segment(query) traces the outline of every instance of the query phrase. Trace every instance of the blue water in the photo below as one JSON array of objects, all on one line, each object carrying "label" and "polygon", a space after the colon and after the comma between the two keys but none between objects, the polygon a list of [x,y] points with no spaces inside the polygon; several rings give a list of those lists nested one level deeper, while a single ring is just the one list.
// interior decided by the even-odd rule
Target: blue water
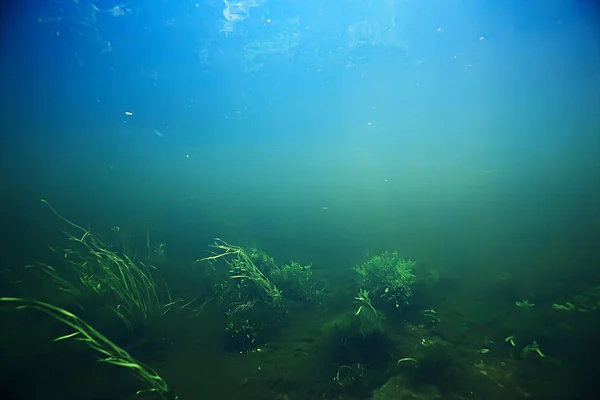
[{"label": "blue water", "polygon": [[221,235],[235,225],[235,235],[277,247],[280,241],[296,241],[297,251],[317,258],[328,246],[341,247],[349,240],[358,254],[396,244],[408,251],[442,257],[448,250],[479,239],[497,243],[513,239],[496,254],[518,263],[523,233],[560,256],[570,258],[569,247],[556,244],[588,236],[582,224],[598,210],[599,81],[598,31],[591,2],[503,2],[251,1],[230,9],[240,17],[224,18],[225,2],[62,1],[14,3],[5,7],[2,29],[2,128],[5,201],[23,211],[9,215],[32,224],[24,207],[44,197],[101,223],[142,223],[176,236],[180,229],[201,230],[209,224]]}]

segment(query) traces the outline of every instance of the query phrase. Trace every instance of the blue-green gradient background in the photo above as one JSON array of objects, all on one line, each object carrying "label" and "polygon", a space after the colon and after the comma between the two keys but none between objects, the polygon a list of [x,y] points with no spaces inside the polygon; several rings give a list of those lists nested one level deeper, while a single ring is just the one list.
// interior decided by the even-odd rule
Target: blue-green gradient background
[{"label": "blue-green gradient background", "polygon": [[222,1],[85,1],[60,0],[14,2],[3,5],[0,64],[2,243],[4,255],[12,266],[29,262],[51,242],[60,224],[39,201],[45,197],[66,217],[100,232],[116,225],[144,239],[147,229],[154,240],[166,242],[171,257],[186,263],[205,253],[207,245],[215,235],[237,244],[258,246],[276,257],[309,262],[340,277],[367,255],[389,249],[467,281],[515,277],[540,290],[550,290],[554,281],[597,273],[599,233],[600,66],[597,9],[593,2],[503,1],[261,1],[225,36]]}]

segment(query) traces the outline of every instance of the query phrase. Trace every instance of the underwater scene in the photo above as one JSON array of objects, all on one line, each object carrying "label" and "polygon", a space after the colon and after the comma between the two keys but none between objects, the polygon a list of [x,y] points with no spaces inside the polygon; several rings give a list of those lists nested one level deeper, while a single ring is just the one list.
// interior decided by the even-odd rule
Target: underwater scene
[{"label": "underwater scene", "polygon": [[0,150],[2,261],[0,268],[0,400],[439,400],[594,400],[600,397],[600,6],[597,1],[505,0],[12,0],[0,5]]}]

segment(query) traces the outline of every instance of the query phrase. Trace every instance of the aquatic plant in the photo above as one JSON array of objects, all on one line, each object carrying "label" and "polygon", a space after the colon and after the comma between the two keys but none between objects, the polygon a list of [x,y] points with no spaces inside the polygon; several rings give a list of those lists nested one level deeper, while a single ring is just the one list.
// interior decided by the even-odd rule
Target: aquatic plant
[{"label": "aquatic plant", "polygon": [[244,296],[240,301],[244,302],[255,300],[262,300],[274,306],[282,306],[282,293],[271,281],[257,266],[246,250],[244,248],[226,243],[223,239],[216,238],[214,243],[211,247],[219,251],[210,256],[196,260],[197,263],[206,262],[210,263],[222,259],[229,267],[229,277],[239,283],[233,287],[224,285],[221,287],[227,290],[238,290],[250,283],[257,290],[255,293],[258,298],[252,298],[252,293],[245,292],[233,297]]},{"label": "aquatic plant", "polygon": [[600,286],[596,286],[587,289],[586,291],[573,297],[564,303],[555,303],[552,305],[552,309],[560,311],[577,311],[585,313],[594,312],[600,310]]},{"label": "aquatic plant", "polygon": [[426,319],[429,324],[434,325],[440,322],[440,319],[436,310],[432,308],[431,309],[427,309],[423,311],[423,315]]},{"label": "aquatic plant", "polygon": [[392,304],[397,308],[401,308],[409,304],[412,294],[411,286],[417,280],[413,270],[416,264],[413,260],[405,260],[399,257],[398,252],[394,252],[384,252],[371,258],[363,264],[358,265],[353,269],[358,273],[360,287],[364,288],[370,292],[373,296],[373,303],[381,305]]},{"label": "aquatic plant", "polygon": [[304,265],[294,261],[279,266],[275,261],[275,259],[264,252],[255,248],[249,248],[247,252],[249,256],[258,268],[285,294],[285,299],[301,302],[308,302],[315,299],[321,291],[317,288],[317,284],[314,280],[312,274],[312,264]]},{"label": "aquatic plant", "polygon": [[515,304],[517,307],[522,308],[531,308],[535,307],[535,304],[531,303],[527,300],[523,300],[525,301],[516,301]]},{"label": "aquatic plant", "polygon": [[359,363],[354,364],[356,365],[342,365],[338,367],[337,372],[333,379],[339,386],[344,387],[350,386],[354,384],[362,378],[364,374],[364,366]]},{"label": "aquatic plant", "polygon": [[278,284],[283,290],[287,297],[300,302],[308,302],[313,300],[320,292],[315,281],[312,279],[312,264],[302,265],[299,263],[292,261],[288,264],[285,264],[272,270],[271,273],[272,280]]},{"label": "aquatic plant", "polygon": [[359,319],[359,332],[364,336],[377,331],[382,331],[382,325],[383,315],[378,312],[374,307],[369,297],[369,291],[360,288],[356,297],[354,298],[360,305],[355,314]]},{"label": "aquatic plant", "polygon": [[237,315],[232,314],[228,316],[228,320],[225,327],[226,335],[226,349],[238,353],[242,353],[251,351],[261,345],[262,343],[265,327],[249,319],[237,318]]},{"label": "aquatic plant", "polygon": [[524,357],[531,353],[534,353],[538,354],[541,358],[545,358],[547,356],[542,352],[541,348],[537,342],[538,341],[533,341],[532,343],[525,346],[522,350],[522,354]]},{"label": "aquatic plant", "polygon": [[51,276],[54,283],[62,290],[79,297],[84,289],[105,297],[112,299],[114,309],[117,314],[126,324],[130,325],[131,321],[143,321],[152,316],[163,315],[174,302],[163,302],[160,298],[155,281],[151,273],[153,267],[135,259],[126,252],[120,253],[112,250],[94,233],[62,217],[46,200],[42,200],[57,217],[78,231],[77,235],[65,232],[69,240],[73,243],[72,247],[61,250],[52,248],[75,276],[76,280],[72,282],[60,274],[56,268],[46,264],[38,264],[44,272]]},{"label": "aquatic plant", "polygon": [[156,246],[154,246],[153,253],[160,257],[165,257],[165,253],[166,243],[162,242],[161,242]]},{"label": "aquatic plant", "polygon": [[510,344],[513,347],[517,346],[516,345],[515,340],[516,340],[514,335],[511,335],[505,338],[505,342]]},{"label": "aquatic plant", "polygon": [[172,393],[170,387],[154,369],[136,360],[126,351],[111,341],[82,319],[69,311],[41,301],[10,297],[1,297],[0,302],[15,304],[17,309],[31,308],[41,311],[74,330],[74,332],[55,338],[55,342],[74,338],[83,342],[100,355],[99,361],[128,369],[135,377],[147,384],[148,388],[139,390],[135,393],[156,392],[164,399],[178,399]]}]

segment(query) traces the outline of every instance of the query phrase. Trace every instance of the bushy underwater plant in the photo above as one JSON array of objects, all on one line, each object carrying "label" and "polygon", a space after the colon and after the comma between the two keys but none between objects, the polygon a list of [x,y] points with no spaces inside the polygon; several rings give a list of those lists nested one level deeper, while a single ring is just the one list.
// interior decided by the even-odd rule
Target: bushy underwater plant
[{"label": "bushy underwater plant", "polygon": [[[276,264],[274,259],[265,253],[254,248],[246,248],[229,244],[220,239],[215,239],[215,243],[212,247],[220,251],[210,256],[197,260],[197,263],[208,262],[207,274],[212,276],[214,286],[217,292],[217,297],[230,297],[243,304],[253,304],[259,302],[263,302],[274,307],[283,307],[287,301],[308,302],[315,299],[321,292],[317,287],[317,283],[312,279],[312,265],[303,265],[294,261],[280,266]],[[224,275],[215,263],[221,260],[229,267],[228,273]]]},{"label": "bushy underwater plant", "polygon": [[412,294],[412,290],[411,286],[415,283],[416,279],[413,269],[416,265],[415,261],[402,259],[399,255],[397,251],[391,252],[387,251],[373,257],[353,269],[358,273],[360,288],[371,294],[370,298],[374,306],[382,308],[392,306],[396,308],[401,309],[409,304]]},{"label": "bushy underwater plant", "polygon": [[281,265],[277,264],[274,259],[264,252],[255,248],[251,248],[247,250],[249,255],[254,262],[282,291],[286,300],[289,300],[302,303],[307,303],[313,301],[322,291],[318,289],[318,285],[313,277],[311,264],[303,265],[294,261]]},{"label": "bushy underwater plant", "polygon": [[[287,306],[290,302],[305,303],[314,299],[319,292],[312,278],[311,266],[293,262],[280,266],[266,253],[255,248],[248,248],[229,244],[217,238],[211,247],[215,249],[212,255],[195,261],[205,265],[205,272],[211,283],[214,298],[226,310],[227,322],[226,328],[228,348],[237,351],[247,351],[259,345],[268,334],[277,330],[286,314]],[[229,268],[222,268],[223,263]]]},{"label": "bushy underwater plant", "polygon": [[[212,247],[217,250],[213,255],[196,260],[196,263],[208,262],[212,269],[215,271],[214,276],[223,278],[224,282],[215,282],[215,287],[218,296],[223,299],[226,297],[233,299],[241,304],[254,304],[257,302],[264,302],[274,307],[278,307],[283,305],[281,292],[278,288],[268,277],[264,272],[254,261],[247,249],[239,246],[229,244],[221,239],[216,238]],[[229,268],[228,274],[219,274],[219,269],[214,266],[219,261],[223,261]]]}]

